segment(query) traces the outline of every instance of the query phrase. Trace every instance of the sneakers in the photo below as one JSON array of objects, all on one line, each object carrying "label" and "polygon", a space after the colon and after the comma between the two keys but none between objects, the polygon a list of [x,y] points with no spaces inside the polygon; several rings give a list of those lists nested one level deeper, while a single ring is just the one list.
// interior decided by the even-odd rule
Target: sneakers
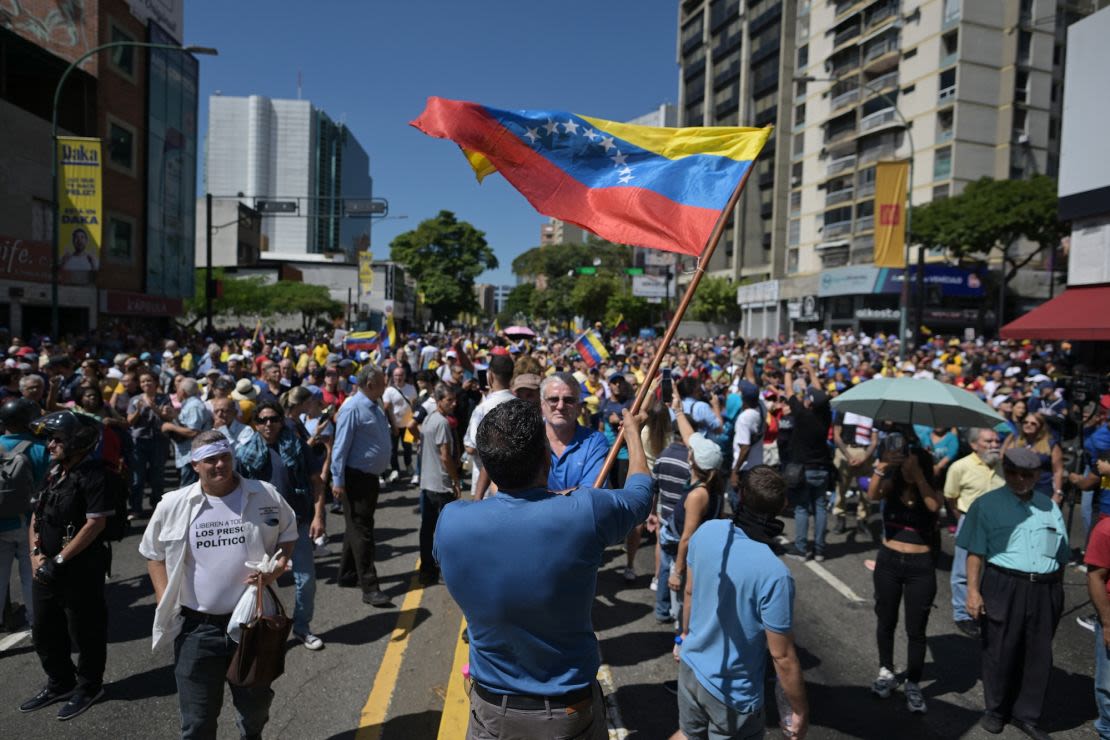
[{"label": "sneakers", "polygon": [[412,486],[418,486],[420,481],[420,479],[419,475],[414,474],[411,479],[410,484]]},{"label": "sneakers", "polygon": [[104,696],[103,687],[92,693],[88,693],[82,690],[77,691],[72,697],[58,712],[57,717],[58,721],[66,721],[75,718],[87,710],[90,706]]},{"label": "sneakers", "polygon": [[808,553],[800,551],[795,548],[790,548],[786,553],[786,557],[796,560],[805,561],[809,559]]},{"label": "sneakers", "polygon": [[980,635],[980,629],[978,624],[975,620],[969,619],[964,620],[959,620],[955,622],[955,625],[960,632],[966,636],[974,638],[978,638]]},{"label": "sneakers", "polygon": [[293,636],[303,644],[308,649],[314,651],[321,650],[324,646],[322,639],[310,632],[301,633],[293,632]]},{"label": "sneakers", "polygon": [[23,702],[19,707],[19,711],[25,713],[32,712],[54,703],[67,700],[73,696],[75,692],[73,689],[61,692],[53,692],[48,688],[43,688],[40,692],[31,698]]},{"label": "sneakers", "polygon": [[1090,614],[1083,616],[1078,616],[1076,619],[1078,625],[1091,632],[1095,632],[1098,621],[1097,614]]},{"label": "sneakers", "polygon": [[842,515],[838,515],[836,518],[836,524],[833,533],[838,535],[845,534],[847,530],[846,523],[846,516]]},{"label": "sneakers", "polygon": [[904,687],[904,691],[907,707],[911,713],[926,713],[927,707],[921,690],[918,684],[914,682],[907,681]]},{"label": "sneakers", "polygon": [[399,479],[400,475],[399,471],[395,470],[392,470],[386,479],[386,483],[391,483],[395,482]]},{"label": "sneakers", "polygon": [[658,578],[654,576],[651,580],[649,588],[653,592],[658,590]]},{"label": "sneakers", "polygon": [[825,555],[822,553],[818,553],[814,554],[813,558],[816,562],[820,563],[825,561]]},{"label": "sneakers", "polygon": [[637,576],[633,567],[630,566],[623,569],[622,574],[624,580],[628,583],[633,583],[636,579]]},{"label": "sneakers", "polygon": [[879,697],[884,699],[889,697],[893,690],[901,683],[897,676],[886,667],[881,668],[878,676],[871,686],[871,691]]}]

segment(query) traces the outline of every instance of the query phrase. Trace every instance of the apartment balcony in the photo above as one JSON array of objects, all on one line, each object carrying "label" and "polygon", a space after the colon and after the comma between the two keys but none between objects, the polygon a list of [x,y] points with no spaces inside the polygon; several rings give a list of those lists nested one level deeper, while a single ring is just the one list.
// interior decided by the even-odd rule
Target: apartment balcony
[{"label": "apartment balcony", "polygon": [[840,190],[828,192],[826,196],[826,207],[827,207],[854,200],[854,188],[849,187]]},{"label": "apartment balcony", "polygon": [[844,29],[833,36],[833,44],[834,52],[839,48],[857,39],[861,32],[858,23],[851,27]]},{"label": "apartment balcony", "polygon": [[864,233],[873,231],[874,227],[874,215],[870,215],[857,218],[855,224],[854,233]]},{"label": "apartment balcony", "polygon": [[935,142],[937,145],[946,143],[952,140],[955,131],[951,128],[938,128],[936,132]]},{"label": "apartment balcony", "polygon": [[827,165],[826,175],[830,176],[853,169],[856,165],[857,158],[854,154],[849,156],[839,158],[832,161]]},{"label": "apartment balcony", "polygon": [[877,28],[896,16],[898,12],[897,3],[888,3],[888,4],[875,10],[866,21],[865,30],[870,31]]},{"label": "apartment balcony", "polygon": [[862,118],[859,123],[859,129],[860,133],[871,131],[894,123],[898,123],[895,109],[893,107],[880,110],[875,112]]},{"label": "apartment balcony", "polygon": [[858,55],[853,55],[834,66],[828,67],[830,77],[837,79],[846,77],[859,69],[860,64]]},{"label": "apartment balcony", "polygon": [[849,141],[854,138],[857,132],[857,127],[854,121],[849,125],[840,127],[834,130],[828,130],[823,144],[827,147],[843,142]]},{"label": "apartment balcony", "polygon": [[863,61],[863,70],[869,72],[886,71],[897,67],[900,59],[899,42],[893,38],[889,38],[870,47],[864,52]]},{"label": "apartment balcony", "polygon": [[881,92],[885,92],[891,89],[896,89],[899,83],[899,74],[898,70],[894,70],[873,79],[867,81],[868,87],[866,94],[868,98],[874,97]]},{"label": "apartment balcony", "polygon": [[859,164],[862,165],[877,161],[885,157],[894,157],[897,147],[888,144],[870,148],[860,152],[859,157]]},{"label": "apartment balcony", "polygon": [[933,180],[946,180],[951,178],[952,162],[950,158],[944,159],[937,158],[934,162]]},{"label": "apartment balcony", "polygon": [[876,0],[842,0],[835,4],[834,12],[836,21],[844,20],[853,15],[861,12]]},{"label": "apartment balcony", "polygon": [[822,236],[826,239],[831,239],[850,234],[852,230],[853,223],[850,219],[848,220],[830,223],[825,224],[822,231]]},{"label": "apartment balcony", "polygon": [[939,62],[939,69],[943,69],[952,66],[957,62],[958,56],[957,52],[954,51],[949,53],[941,55]]},{"label": "apartment balcony", "polygon": [[951,0],[945,0],[945,7],[943,12],[942,25],[942,31],[959,25],[961,18],[961,10],[959,2]]},{"label": "apartment balcony", "polygon": [[944,106],[954,104],[956,96],[956,86],[952,84],[952,86],[942,89],[938,93],[938,106]]},{"label": "apartment balcony", "polygon": [[874,181],[871,181],[859,186],[857,189],[856,199],[864,199],[873,196],[875,191],[875,185]]},{"label": "apartment balcony", "polygon": [[834,241],[828,241],[817,245],[816,250],[821,260],[823,268],[830,268],[843,266],[849,264],[850,254],[850,243],[846,240],[838,240]]},{"label": "apartment balcony", "polygon": [[858,86],[853,88],[834,97],[831,102],[831,110],[834,112],[858,101],[861,96],[861,90]]}]

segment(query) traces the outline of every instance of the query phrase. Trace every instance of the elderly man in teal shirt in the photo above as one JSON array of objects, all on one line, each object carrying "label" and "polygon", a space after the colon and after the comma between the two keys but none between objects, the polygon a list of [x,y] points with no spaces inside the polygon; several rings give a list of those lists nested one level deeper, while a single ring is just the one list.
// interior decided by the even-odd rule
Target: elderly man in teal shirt
[{"label": "elderly man in teal shirt", "polygon": [[985,710],[980,725],[989,732],[999,734],[1008,720],[1029,737],[1040,739],[1050,737],[1038,727],[1052,666],[1052,641],[1063,610],[1062,572],[1070,554],[1065,522],[1057,505],[1047,496],[1034,492],[1040,468],[1039,456],[1025,448],[1012,448],[1005,453],[1002,471],[1007,484],[976,499],[968,511],[956,543],[967,550],[967,611],[971,618],[980,620],[982,639],[982,670]]}]

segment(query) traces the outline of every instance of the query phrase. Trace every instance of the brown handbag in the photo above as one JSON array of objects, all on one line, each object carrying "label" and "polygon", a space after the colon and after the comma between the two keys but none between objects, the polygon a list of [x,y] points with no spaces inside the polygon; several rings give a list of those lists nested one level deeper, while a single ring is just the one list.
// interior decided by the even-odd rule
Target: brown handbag
[{"label": "brown handbag", "polygon": [[267,687],[284,672],[286,643],[292,627],[292,622],[288,617],[279,598],[271,586],[266,587],[275,603],[278,614],[270,616],[263,615],[263,589],[257,589],[257,600],[254,618],[248,623],[242,624],[239,642],[228,669],[226,677],[231,685],[247,688]]}]

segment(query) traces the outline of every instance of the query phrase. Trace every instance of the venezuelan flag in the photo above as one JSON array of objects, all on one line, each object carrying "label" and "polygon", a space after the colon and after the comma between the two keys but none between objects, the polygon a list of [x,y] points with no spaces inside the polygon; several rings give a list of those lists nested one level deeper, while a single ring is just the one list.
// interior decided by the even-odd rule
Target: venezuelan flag
[{"label": "venezuelan flag", "polygon": [[626,124],[558,111],[494,109],[474,103],[430,97],[422,114],[411,124],[428,135],[457,142],[480,180],[493,172],[500,172],[540,213],[579,225],[610,241],[700,256],[722,210],[768,139],[772,128],[723,127],[665,128]]},{"label": "venezuelan flag", "polygon": [[592,330],[588,330],[578,337],[575,341],[574,345],[585,363],[592,368],[597,366],[609,358],[609,354],[598,336]]},{"label": "venezuelan flag", "polygon": [[344,339],[344,349],[348,352],[352,353],[360,351],[374,352],[378,349],[380,339],[377,331],[364,331],[362,332],[353,332],[347,335]]}]

